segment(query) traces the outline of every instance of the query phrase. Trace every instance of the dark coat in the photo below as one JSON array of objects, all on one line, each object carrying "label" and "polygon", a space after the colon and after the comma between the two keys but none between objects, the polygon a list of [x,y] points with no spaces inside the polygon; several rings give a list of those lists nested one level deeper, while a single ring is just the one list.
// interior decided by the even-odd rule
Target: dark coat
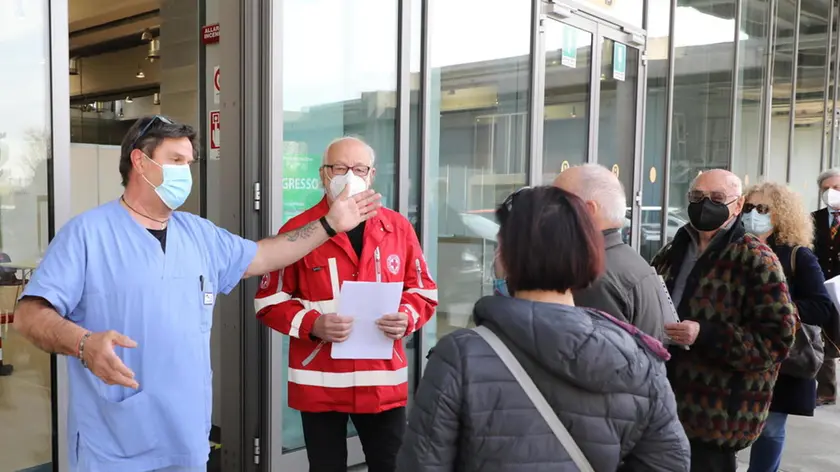
[{"label": "dark coat", "polygon": [[[779,259],[783,267],[787,280],[790,294],[796,306],[801,323],[823,327],[835,316],[835,309],[824,285],[825,280],[817,258],[811,250],[806,247],[800,247],[796,254],[796,273],[792,273],[791,262],[793,247],[779,244],[771,237],[768,243]],[[804,416],[813,416],[816,405],[816,380],[792,377],[780,373],[774,389],[770,410],[776,412]]]},{"label": "dark coat", "polygon": [[[825,208],[812,213],[815,228],[814,243],[814,253],[819,261],[825,280],[829,280],[840,275],[840,233],[836,238],[831,238],[829,210]],[[832,342],[826,342],[826,357],[834,359],[840,357],[840,353],[834,345],[840,344],[840,315],[834,315],[823,328],[824,334],[829,337]]]},{"label": "dark coat", "polygon": [[[668,354],[657,341],[626,329],[600,312],[555,304],[538,303],[495,295],[481,299],[473,310],[476,323],[493,330],[510,349],[566,427],[596,472],[634,471],[661,472],[689,471],[690,448],[676,415],[674,397],[666,376],[664,358]],[[433,350],[413,404],[396,470],[403,472],[575,472],[579,471],[509,370],[479,334],[466,328],[443,337]]]}]

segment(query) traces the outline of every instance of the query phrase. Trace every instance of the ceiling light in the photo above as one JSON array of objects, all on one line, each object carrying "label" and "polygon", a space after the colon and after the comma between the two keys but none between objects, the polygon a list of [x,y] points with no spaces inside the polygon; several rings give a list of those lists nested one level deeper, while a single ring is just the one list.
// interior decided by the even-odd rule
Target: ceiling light
[{"label": "ceiling light", "polygon": [[125,103],[133,103],[133,98],[132,100],[131,96],[127,96],[125,99]]},{"label": "ceiling light", "polygon": [[141,36],[141,40],[144,41],[150,41],[154,38],[150,29],[145,29],[147,30],[144,30]]},{"label": "ceiling light", "polygon": [[79,74],[78,69],[78,65],[79,59],[75,57],[73,57],[69,59],[69,74],[72,75],[77,75]]},{"label": "ceiling light", "polygon": [[152,39],[149,44],[149,50],[147,56],[147,58],[151,63],[160,58],[160,39]]},{"label": "ceiling light", "polygon": [[136,74],[135,75],[136,78],[141,79],[145,78],[145,74],[142,69],[143,68],[138,67],[138,70]]},{"label": "ceiling light", "polygon": [[153,98],[153,105],[157,105],[156,106],[161,104],[160,95],[159,91],[158,93],[154,93]]}]

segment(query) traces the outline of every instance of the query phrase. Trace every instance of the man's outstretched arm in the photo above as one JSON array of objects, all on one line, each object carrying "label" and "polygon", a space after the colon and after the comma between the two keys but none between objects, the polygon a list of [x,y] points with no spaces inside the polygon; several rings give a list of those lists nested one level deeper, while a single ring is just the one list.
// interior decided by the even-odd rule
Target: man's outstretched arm
[{"label": "man's outstretched arm", "polygon": [[[313,221],[298,229],[259,241],[256,255],[245,272],[244,278],[268,273],[285,268],[304,257],[330,238],[320,221]],[[380,201],[381,195],[369,190],[349,198],[349,190],[347,187],[331,206],[326,218],[328,225],[337,233],[349,231],[376,214],[377,210],[381,205]]]}]

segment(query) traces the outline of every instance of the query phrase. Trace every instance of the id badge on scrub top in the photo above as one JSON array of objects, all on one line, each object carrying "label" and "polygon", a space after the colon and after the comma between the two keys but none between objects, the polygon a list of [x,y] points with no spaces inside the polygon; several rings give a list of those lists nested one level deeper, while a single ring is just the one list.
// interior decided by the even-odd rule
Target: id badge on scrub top
[{"label": "id badge on scrub top", "polygon": [[215,295],[213,290],[212,283],[208,281],[203,275],[199,277],[200,287],[203,294],[203,304],[206,306],[213,306],[215,299]]}]

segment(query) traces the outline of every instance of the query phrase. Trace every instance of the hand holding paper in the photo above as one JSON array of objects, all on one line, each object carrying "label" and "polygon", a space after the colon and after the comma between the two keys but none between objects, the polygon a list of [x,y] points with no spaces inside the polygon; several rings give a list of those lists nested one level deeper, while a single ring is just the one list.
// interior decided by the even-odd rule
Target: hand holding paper
[{"label": "hand holding paper", "polygon": [[324,341],[336,343],[339,343],[347,340],[351,332],[353,323],[353,318],[348,316],[340,316],[331,312],[330,314],[323,314],[316,319],[312,331],[315,336]]},{"label": "hand holding paper", "polygon": [[397,341],[403,337],[408,327],[408,317],[403,313],[386,314],[376,321],[378,327],[390,338]]}]

